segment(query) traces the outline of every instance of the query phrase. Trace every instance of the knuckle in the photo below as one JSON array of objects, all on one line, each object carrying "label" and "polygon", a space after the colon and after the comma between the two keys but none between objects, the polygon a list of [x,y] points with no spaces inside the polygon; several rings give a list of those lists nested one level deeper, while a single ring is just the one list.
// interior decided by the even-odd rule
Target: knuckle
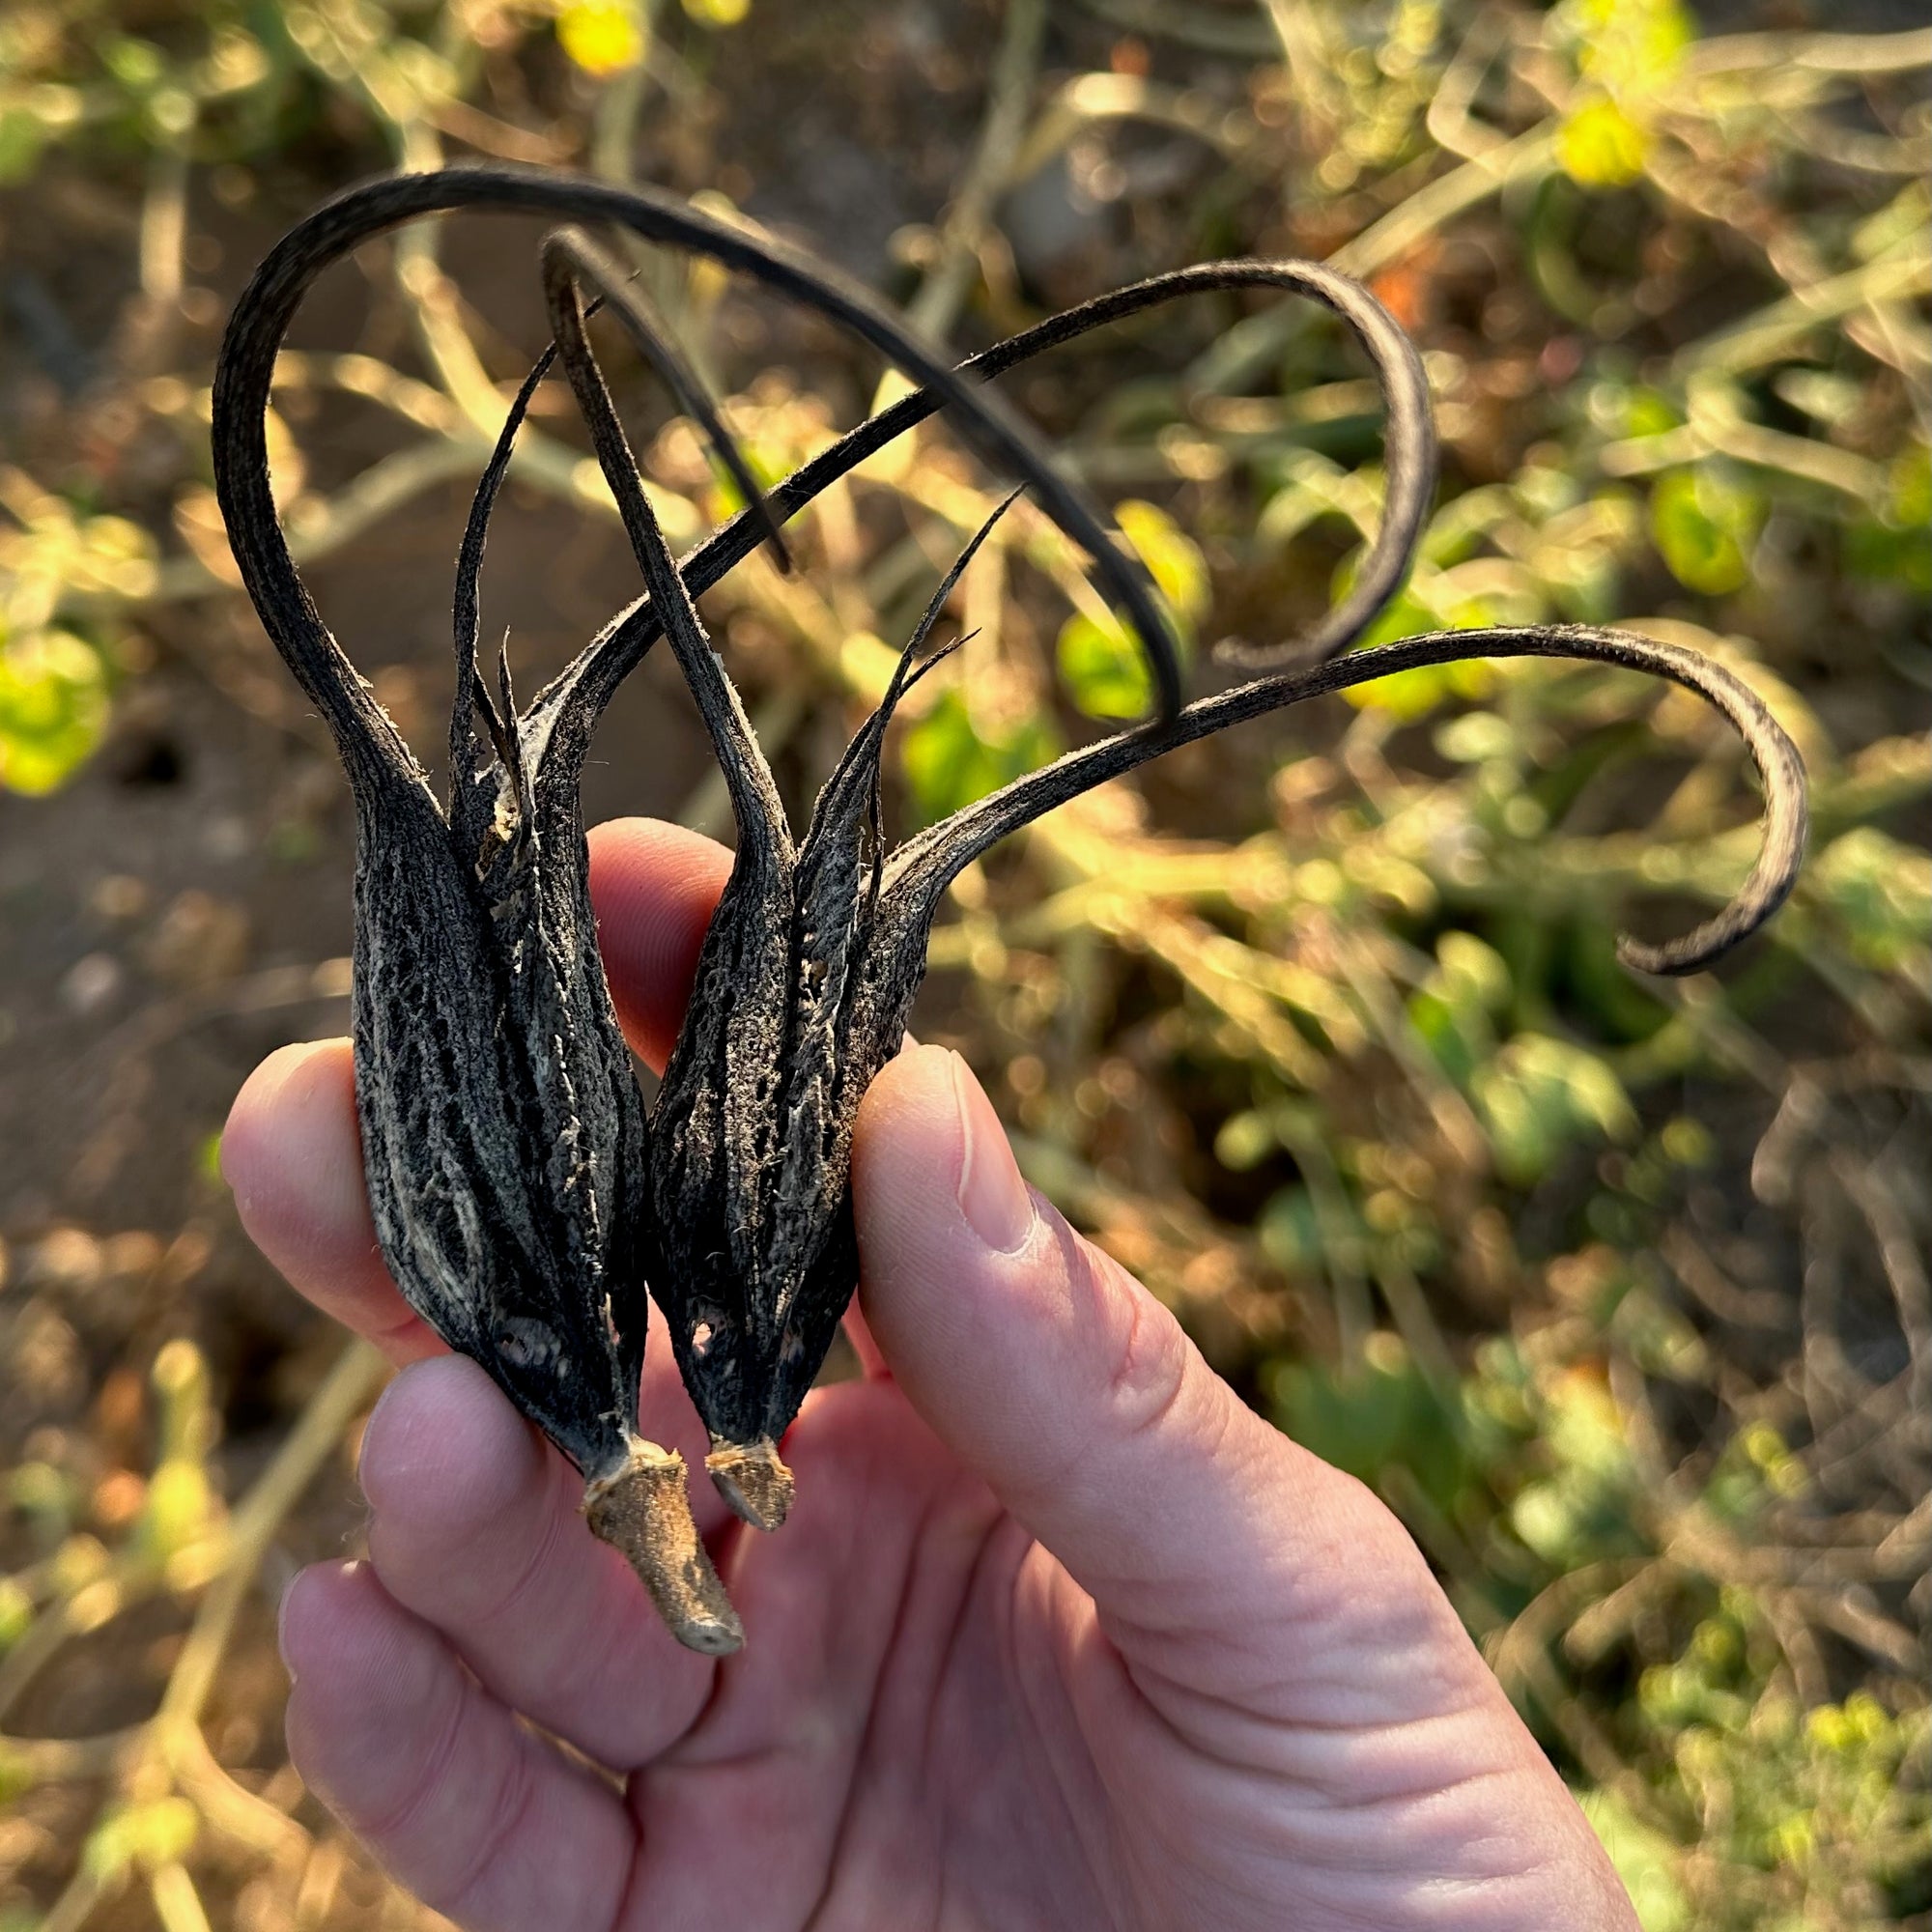
[{"label": "knuckle", "polygon": [[1196,1351],[1171,1312],[1112,1260],[1084,1244],[1077,1250],[1087,1278],[1090,1303],[1105,1311],[1101,1368],[1107,1411],[1119,1433],[1130,1436],[1159,1433],[1190,1400]]}]

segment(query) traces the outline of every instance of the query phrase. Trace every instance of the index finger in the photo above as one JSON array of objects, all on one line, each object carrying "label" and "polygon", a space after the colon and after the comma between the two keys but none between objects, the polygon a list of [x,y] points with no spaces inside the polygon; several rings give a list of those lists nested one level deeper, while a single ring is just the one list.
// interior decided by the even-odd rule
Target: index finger
[{"label": "index finger", "polygon": [[[283,1047],[253,1072],[234,1103],[221,1142],[221,1162],[246,1233],[298,1292],[400,1363],[442,1350],[442,1344],[402,1298],[380,1255],[363,1179],[350,1042],[340,1039]],[[662,822],[633,819],[599,826],[590,834],[590,887],[607,971],[618,1017],[635,1051],[661,1068],[688,999],[702,936],[731,864],[729,851],[706,838]]]}]

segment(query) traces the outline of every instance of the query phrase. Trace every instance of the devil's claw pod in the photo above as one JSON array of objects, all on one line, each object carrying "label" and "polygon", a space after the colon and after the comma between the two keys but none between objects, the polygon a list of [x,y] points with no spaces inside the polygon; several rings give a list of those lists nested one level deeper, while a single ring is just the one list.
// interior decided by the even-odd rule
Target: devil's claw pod
[{"label": "devil's claw pod", "polygon": [[[1389,398],[1387,514],[1350,594],[1309,636],[1271,654],[1292,668],[1189,702],[1179,711],[1074,751],[889,849],[882,833],[881,768],[886,729],[902,696],[944,653],[921,656],[945,599],[1007,505],[973,538],[936,592],[885,696],[819,792],[806,838],[797,848],[736,696],[704,635],[688,589],[709,560],[701,551],[679,577],[639,490],[603,438],[598,444],[650,588],[650,613],[675,650],[724,766],[739,829],[738,856],[701,950],[690,1003],[652,1118],[651,1181],[663,1264],[652,1276],[686,1382],[715,1442],[707,1465],[725,1499],[746,1520],[769,1529],[790,1501],[791,1484],[775,1448],[811,1385],[859,1280],[849,1167],[858,1104],[873,1076],[899,1048],[925,968],[928,935],[947,888],[970,861],[1050,809],[1165,752],[1274,709],[1415,667],[1485,656],[1548,656],[1594,661],[1668,678],[1704,696],[1736,725],[1767,783],[1766,839],[1756,867],[1729,908],[1665,948],[1625,942],[1623,957],[1639,970],[1681,974],[1708,963],[1764,923],[1789,891],[1804,852],[1805,814],[1804,770],[1791,741],[1744,683],[1694,652],[1628,634],[1557,625],[1421,637],[1343,657],[1402,581],[1433,492],[1433,447],[1420,365],[1410,345],[1368,293],[1328,271],[1300,265],[1222,264],[1120,293],[1029,333],[1043,345],[1161,295],[1244,282],[1292,288],[1330,303],[1355,327]],[[917,415],[917,397],[854,431],[771,496],[785,510],[807,476],[819,489]],[[586,380],[578,399],[596,429],[596,385]],[[1230,656],[1253,664],[1268,654],[1243,648]],[[707,546],[729,555],[729,532]]]},{"label": "devil's claw pod", "polygon": [[494,696],[477,666],[475,582],[485,526],[530,381],[479,490],[459,571],[449,805],[440,805],[416,760],[328,633],[302,588],[276,524],[262,430],[270,375],[282,332],[306,281],[361,231],[325,223],[283,242],[236,309],[215,384],[214,469],[232,543],[266,629],[332,730],[356,807],[353,1009],[356,1100],[366,1178],[381,1251],[406,1300],[454,1349],[475,1360],[586,1477],[591,1526],[621,1548],[680,1637],[711,1653],[734,1648],[741,1634],[692,1521],[681,1461],[640,1440],[638,1408],[653,1243],[647,1183],[648,1119],[597,952],[577,786],[599,695],[586,680],[547,694],[520,719],[501,661]]},{"label": "devil's claw pod", "polygon": [[[1046,810],[1169,750],[1273,710],[1394,672],[1478,657],[1548,655],[1648,672],[1698,693],[1737,726],[1765,782],[1765,832],[1759,858],[1732,902],[1683,940],[1622,951],[1640,971],[1682,974],[1708,963],[1766,921],[1793,885],[1806,837],[1804,771],[1789,738],[1739,678],[1684,647],[1606,630],[1540,626],[1415,637],[1346,656],[1401,586],[1433,498],[1434,444],[1420,357],[1367,290],[1310,264],[1221,262],[1160,276],[1051,318],[953,371],[864,296],[793,252],[646,190],[503,170],[464,170],[381,182],[327,204],[271,250],[232,318],[214,385],[214,471],[232,545],[265,628],[332,729],[357,802],[355,1058],[366,1171],[382,1249],[408,1300],[450,1344],[475,1359],[583,1472],[590,1528],[624,1551],[680,1641],[717,1656],[743,1634],[692,1520],[683,1459],[641,1439],[637,1407],[649,1293],[665,1312],[681,1374],[711,1437],[706,1470],[738,1516],[762,1530],[783,1522],[794,1488],[778,1447],[824,1361],[860,1272],[849,1179],[854,1126],[865,1088],[902,1041],[942,895],[966,864]],[[659,319],[589,236],[553,234],[541,260],[553,342],[517,396],[478,491],[459,561],[448,809],[314,611],[275,522],[264,422],[276,349],[314,274],[363,238],[429,211],[476,205],[553,212],[702,252],[855,329],[924,383],[762,494]],[[795,843],[771,773],[692,601],[815,495],[943,406],[1088,553],[1144,647],[1155,715],[1030,773],[889,849],[881,797],[884,738],[898,702],[940,656],[924,646],[949,594],[1001,512],[974,537],[934,596],[884,696],[820,791],[805,838]],[[1302,639],[1221,655],[1273,671],[1184,702],[1176,647],[1145,575],[1108,536],[1092,506],[979,382],[1098,326],[1187,295],[1256,287],[1310,297],[1343,317],[1369,356],[1386,405],[1382,522],[1343,600]],[[668,640],[718,756],[738,829],[737,856],[702,946],[689,1009],[648,1120],[597,955],[577,790],[592,729],[617,685],[660,635]],[[478,666],[476,582],[489,517],[535,385],[554,360],[567,375],[648,590],[519,715],[500,657],[493,689]],[[671,558],[586,336],[585,279],[714,442],[750,504],[680,566]]]},{"label": "devil's claw pod", "polygon": [[[895,708],[918,674],[938,660],[918,657],[955,582],[998,519],[998,511],[962,554],[936,592],[885,696],[820,792],[805,842],[797,851],[753,744],[739,749],[750,775],[738,788],[740,852],[702,946],[687,1014],[667,1069],[654,1120],[651,1176],[664,1264],[652,1282],[667,1314],[685,1380],[715,1441],[706,1467],[738,1515],[761,1528],[776,1528],[791,1499],[791,1480],[775,1449],[822,1364],[859,1276],[849,1194],[850,1147],[859,1102],[875,1072],[898,1048],[923,971],[928,914],[909,918],[904,895],[885,895],[880,800],[882,745]],[[670,639],[702,635],[673,573],[664,584]],[[679,649],[700,681],[717,676],[709,651]]]}]

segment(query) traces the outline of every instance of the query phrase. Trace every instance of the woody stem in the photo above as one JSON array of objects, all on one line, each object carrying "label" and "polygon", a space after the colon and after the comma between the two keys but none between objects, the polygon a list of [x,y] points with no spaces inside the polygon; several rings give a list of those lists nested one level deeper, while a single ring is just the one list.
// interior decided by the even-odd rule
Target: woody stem
[{"label": "woody stem", "polygon": [[744,1629],[698,1534],[687,1492],[685,1463],[680,1454],[634,1437],[623,1465],[587,1483],[582,1510],[592,1533],[617,1549],[635,1570],[670,1633],[686,1647],[710,1656],[726,1656],[743,1646]]}]

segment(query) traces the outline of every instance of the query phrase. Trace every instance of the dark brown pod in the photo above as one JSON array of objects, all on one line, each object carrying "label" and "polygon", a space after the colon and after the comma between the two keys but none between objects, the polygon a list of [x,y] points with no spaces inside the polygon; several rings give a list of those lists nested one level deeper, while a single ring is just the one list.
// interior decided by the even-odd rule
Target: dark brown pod
[{"label": "dark brown pod", "polygon": [[[256,562],[250,582],[266,627],[334,731],[358,814],[353,1006],[356,1096],[369,1195],[384,1255],[407,1300],[456,1350],[473,1358],[585,1474],[592,1525],[626,1552],[682,1641],[712,1653],[736,1649],[743,1633],[695,1532],[680,1460],[640,1439],[637,1409],[647,1309],[639,1291],[654,1248],[645,1173],[648,1121],[598,955],[577,784],[592,717],[582,689],[519,719],[501,659],[494,696],[478,672],[474,574],[488,511],[508,455],[502,444],[480,489],[458,580],[450,799],[444,811],[415,760],[300,593]],[[243,425],[261,422],[247,379],[256,367],[232,333],[217,381],[215,469],[238,555],[280,547],[260,534],[265,470],[251,468]]]},{"label": "dark brown pod", "polygon": [[[358,805],[356,1050],[367,1164],[384,1253],[414,1307],[489,1372],[585,1471],[591,1527],[626,1549],[680,1639],[703,1650],[734,1648],[738,1626],[691,1523],[681,1462],[637,1437],[636,1392],[648,1280],[712,1443],[712,1479],[747,1521],[776,1528],[792,1495],[778,1445],[817,1372],[858,1280],[849,1181],[852,1129],[863,1091],[902,1039],[941,897],[964,865],[1043,811],[1166,751],[1266,711],[1417,666],[1489,655],[1590,659],[1662,675],[1699,693],[1737,725],[1766,783],[1764,848],[1733,904],[1672,946],[1624,945],[1626,962],[1649,972],[1695,971],[1756,928],[1788,894],[1804,848],[1804,776],[1791,742],[1744,684],[1694,653],[1618,632],[1544,626],[1416,638],[1344,657],[1402,583],[1434,492],[1433,437],[1420,360],[1392,320],[1358,285],[1311,264],[1223,262],[1156,278],[1068,310],[951,371],[862,296],[794,255],[656,196],[495,169],[380,182],[322,209],[271,252],[232,320],[215,388],[216,474],[236,554],[268,631],[334,728]],[[760,497],[659,321],[587,235],[566,230],[545,242],[542,272],[554,340],[518,397],[477,495],[459,567],[452,795],[447,814],[308,603],[275,526],[262,430],[270,369],[287,321],[315,271],[365,236],[423,212],[466,205],[548,209],[703,251],[855,327],[926,383]],[[1075,751],[889,850],[880,801],[880,761],[893,708],[928,666],[927,634],[982,530],[940,587],[885,698],[823,786],[803,841],[794,841],[764,758],[691,602],[815,494],[944,406],[1088,549],[1142,639],[1158,705],[1152,720]],[[1349,595],[1309,635],[1281,646],[1226,650],[1234,663],[1285,667],[1184,704],[1171,638],[1141,576],[1020,427],[976,383],[1094,327],[1187,294],[1266,286],[1317,299],[1343,316],[1371,356],[1386,403],[1384,520]],[[739,846],[651,1123],[632,1083],[594,946],[576,792],[590,731],[616,685],[661,634],[668,639],[719,757],[738,825]],[[494,696],[478,671],[475,583],[490,512],[530,393],[554,357],[568,375],[648,588],[519,717],[500,663]],[[679,567],[669,556],[585,333],[585,279],[713,438],[751,503]]]},{"label": "dark brown pod", "polygon": [[[1623,942],[1625,962],[1646,972],[1696,971],[1756,928],[1787,895],[1804,853],[1804,779],[1795,747],[1746,685],[1697,654],[1626,633],[1558,626],[1442,634],[1343,656],[1403,580],[1434,490],[1433,443],[1423,374],[1411,345],[1366,290],[1310,264],[1213,264],[1115,293],[986,353],[967,368],[997,369],[1132,310],[1202,289],[1271,285],[1321,299],[1350,324],[1373,360],[1388,406],[1386,516],[1350,595],[1307,637],[1272,649],[1229,651],[1236,662],[1292,665],[1067,754],[888,851],[880,820],[880,759],[894,706],[933,660],[920,656],[942,604],[986,531],[980,531],[938,590],[886,696],[820,791],[805,839],[795,845],[769,772],[690,598],[745,551],[750,518],[715,536],[678,572],[657,530],[587,347],[568,277],[551,279],[553,328],[645,575],[650,599],[606,635],[612,645],[668,635],[722,759],[738,826],[738,858],[703,945],[691,1002],[654,1113],[650,1175],[663,1264],[653,1277],[687,1385],[712,1435],[712,1478],[742,1518],[767,1530],[781,1522],[793,1490],[777,1446],[816,1376],[859,1278],[849,1184],[851,1139],[860,1097],[898,1046],[923,976],[929,930],[947,887],[972,859],[1048,810],[1167,751],[1264,712],[1417,666],[1486,656],[1538,655],[1595,660],[1667,677],[1704,696],[1738,727],[1767,785],[1767,823],[1762,855],[1733,905],[1684,939],[1662,949]],[[934,407],[917,394],[858,428],[770,493],[781,517]]]}]

